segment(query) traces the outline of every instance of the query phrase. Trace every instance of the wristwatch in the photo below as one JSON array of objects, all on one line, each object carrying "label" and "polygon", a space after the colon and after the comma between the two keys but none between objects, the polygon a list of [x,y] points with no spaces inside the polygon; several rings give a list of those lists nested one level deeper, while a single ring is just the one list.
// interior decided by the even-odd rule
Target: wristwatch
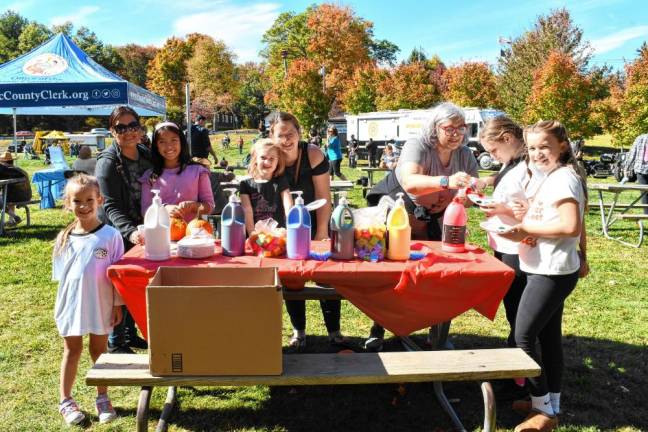
[{"label": "wristwatch", "polygon": [[442,176],[439,183],[441,188],[444,189],[448,189],[449,185],[449,177],[447,176]]}]

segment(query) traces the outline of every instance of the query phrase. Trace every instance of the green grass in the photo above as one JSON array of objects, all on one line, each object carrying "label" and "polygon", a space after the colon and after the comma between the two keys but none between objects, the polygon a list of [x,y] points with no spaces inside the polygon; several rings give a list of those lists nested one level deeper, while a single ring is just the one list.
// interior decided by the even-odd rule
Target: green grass
[{"label": "green grass", "polygon": [[[564,322],[566,370],[564,380],[561,431],[589,432],[602,430],[631,431],[648,430],[647,390],[648,372],[645,360],[648,342],[648,273],[646,245],[637,250],[602,238],[598,211],[592,208],[587,217],[591,274],[581,282],[565,304]],[[54,237],[71,217],[59,208],[44,210],[32,206],[33,227],[21,226],[0,238],[1,271],[0,276],[0,424],[1,431],[42,431],[67,430],[56,411],[58,394],[58,369],[63,346],[52,317],[57,285],[51,282],[51,251]],[[284,388],[179,388],[180,410],[176,410],[171,419],[171,431],[312,431],[373,430],[377,431],[450,430],[451,424],[434,400],[431,384],[406,385],[404,396],[393,385]],[[450,338],[457,348],[502,347],[508,329],[502,309],[493,323],[473,312],[466,313],[453,321]],[[469,431],[481,428],[482,407],[477,383],[452,383],[445,386],[449,397],[461,399],[455,407]],[[109,426],[99,426],[95,416],[88,431],[134,431],[138,388],[122,388],[109,390],[121,419]],[[328,352],[321,313],[317,302],[308,302],[308,352]],[[368,332],[371,322],[350,303],[343,302],[342,330],[359,344]],[[94,389],[84,385],[83,378],[90,365],[86,354],[82,360],[74,392],[84,410],[92,414]],[[498,426],[503,430],[511,430],[521,419],[507,409],[510,401],[498,400]],[[470,241],[486,247],[485,235],[477,226],[482,217],[477,209],[469,209]],[[613,232],[628,239],[637,235],[636,225],[627,222]],[[158,388],[152,399],[152,417],[158,416],[165,392]],[[43,168],[42,162],[19,160],[19,165],[31,172]],[[231,148],[226,154],[231,163],[239,160],[234,133]],[[359,189],[348,195],[355,206],[363,205]],[[343,169],[350,179],[356,179],[361,172],[347,168],[345,159]],[[284,345],[288,342],[290,324],[284,315]],[[398,350],[400,344],[393,338],[388,340],[387,349]],[[222,154],[218,135],[213,138],[218,156]],[[419,332],[414,338],[421,342],[425,333]],[[149,430],[154,430],[156,422],[152,419]],[[622,197],[627,202],[632,193]]]}]

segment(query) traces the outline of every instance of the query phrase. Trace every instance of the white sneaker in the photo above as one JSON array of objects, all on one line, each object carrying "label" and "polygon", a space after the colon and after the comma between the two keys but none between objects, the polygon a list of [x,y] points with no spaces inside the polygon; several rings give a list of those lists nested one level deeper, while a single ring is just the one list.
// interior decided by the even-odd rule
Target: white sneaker
[{"label": "white sneaker", "polygon": [[67,425],[77,425],[84,421],[85,415],[80,410],[76,402],[71,398],[69,398],[60,403],[59,408],[59,412],[63,417]]},{"label": "white sneaker", "polygon": [[99,418],[100,423],[108,423],[112,421],[118,417],[112,405],[110,400],[106,394],[100,394],[96,399],[96,404],[97,414]]}]

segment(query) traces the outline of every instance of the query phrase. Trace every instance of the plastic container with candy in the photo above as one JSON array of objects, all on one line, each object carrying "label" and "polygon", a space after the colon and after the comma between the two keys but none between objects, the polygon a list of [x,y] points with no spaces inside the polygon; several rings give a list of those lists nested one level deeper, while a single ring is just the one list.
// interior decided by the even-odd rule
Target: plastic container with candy
[{"label": "plastic container with candy", "polygon": [[273,219],[266,219],[256,222],[254,231],[250,235],[248,239],[249,245],[256,254],[268,257],[280,257],[286,254],[286,229],[278,227],[278,223]]},{"label": "plastic container with candy", "polygon": [[362,260],[376,262],[384,259],[386,252],[386,227],[385,223],[387,211],[393,204],[393,200],[388,197],[383,197],[377,206],[373,207],[361,208],[353,211],[353,215],[355,234],[355,252],[357,257]]}]

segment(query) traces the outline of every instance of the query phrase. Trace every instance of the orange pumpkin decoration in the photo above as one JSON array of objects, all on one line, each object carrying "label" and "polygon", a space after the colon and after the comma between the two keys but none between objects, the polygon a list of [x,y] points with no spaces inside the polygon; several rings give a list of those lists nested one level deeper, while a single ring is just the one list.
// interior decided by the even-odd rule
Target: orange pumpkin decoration
[{"label": "orange pumpkin decoration", "polygon": [[201,228],[213,235],[213,229],[211,225],[208,221],[202,219],[201,216],[200,209],[196,215],[194,219],[190,221],[186,228],[186,235],[191,235],[191,229],[197,229]]},{"label": "orange pumpkin decoration", "polygon": [[187,228],[187,223],[183,219],[179,218],[171,218],[170,229],[170,236],[172,241],[176,241],[181,240],[185,236]]}]

